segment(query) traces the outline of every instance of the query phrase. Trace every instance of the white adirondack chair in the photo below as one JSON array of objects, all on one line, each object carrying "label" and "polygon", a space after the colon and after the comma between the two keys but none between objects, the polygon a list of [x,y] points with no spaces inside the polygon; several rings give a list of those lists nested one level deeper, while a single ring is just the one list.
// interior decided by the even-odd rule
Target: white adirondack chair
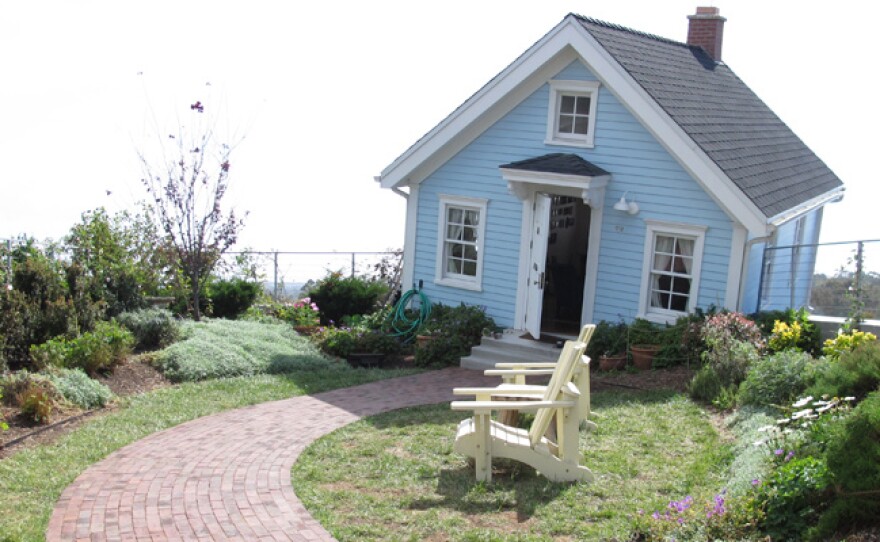
[{"label": "white adirondack chair", "polygon": [[[503,382],[502,387],[506,387],[509,393],[502,396],[517,400],[525,398],[540,398],[547,387],[542,385],[527,385],[527,377],[532,376],[552,375],[558,362],[503,362],[495,364],[495,369],[484,370],[484,374],[491,376],[500,376]],[[573,380],[580,393],[578,408],[579,420],[587,423],[590,429],[594,429],[596,425],[588,421],[591,410],[590,405],[590,375],[589,358],[583,357],[576,365]],[[593,323],[583,326],[576,341],[588,345],[596,328]],[[516,420],[516,414],[507,419]]]},{"label": "white adirondack chair", "polygon": [[[579,464],[579,436],[581,392],[572,380],[577,370],[577,364],[586,362],[583,353],[586,347],[584,343],[566,342],[549,382],[539,397],[526,401],[495,400],[510,396],[522,385],[504,384],[495,388],[457,388],[453,392],[460,395],[475,395],[475,401],[453,401],[451,409],[473,411],[473,417],[462,421],[458,428],[454,447],[455,451],[474,458],[476,463],[476,478],[480,481],[491,481],[493,457],[509,458],[532,466],[547,478],[556,481],[586,481],[594,479],[591,470]],[[512,427],[491,419],[492,411],[511,409],[535,412],[535,418],[529,430]],[[551,440],[544,435],[555,418],[557,440]]]}]

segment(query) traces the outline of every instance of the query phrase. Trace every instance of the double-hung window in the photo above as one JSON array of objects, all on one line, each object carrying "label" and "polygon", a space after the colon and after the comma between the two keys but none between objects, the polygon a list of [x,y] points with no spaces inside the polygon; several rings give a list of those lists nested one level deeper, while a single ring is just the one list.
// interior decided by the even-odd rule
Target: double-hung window
[{"label": "double-hung window", "polygon": [[481,285],[486,207],[486,200],[482,199],[442,195],[440,199],[436,278],[438,284],[480,291]]},{"label": "double-hung window", "polygon": [[547,135],[545,143],[555,145],[565,145],[590,148],[594,146],[594,135],[599,83],[594,81],[555,81],[550,81],[550,99],[548,107]]},{"label": "double-hung window", "polygon": [[693,311],[696,305],[704,240],[706,228],[699,226],[647,221],[647,228],[640,310],[641,315],[655,321],[670,322],[682,315]]}]

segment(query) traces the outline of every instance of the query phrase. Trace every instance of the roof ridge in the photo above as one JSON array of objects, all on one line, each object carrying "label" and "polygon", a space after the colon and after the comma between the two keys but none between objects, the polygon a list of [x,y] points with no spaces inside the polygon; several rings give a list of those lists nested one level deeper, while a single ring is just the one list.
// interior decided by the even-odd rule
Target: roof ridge
[{"label": "roof ridge", "polygon": [[572,12],[568,15],[575,17],[581,21],[601,26],[614,30],[627,32],[636,35],[669,44],[690,48],[697,47],[683,42],[631,28],[621,25],[586,16]]}]

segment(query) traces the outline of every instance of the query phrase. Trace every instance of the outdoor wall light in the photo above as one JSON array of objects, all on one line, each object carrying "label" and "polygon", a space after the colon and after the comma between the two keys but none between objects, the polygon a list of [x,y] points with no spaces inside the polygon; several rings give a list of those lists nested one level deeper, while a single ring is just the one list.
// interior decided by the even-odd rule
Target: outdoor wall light
[{"label": "outdoor wall light", "polygon": [[626,197],[627,191],[614,206],[613,208],[618,211],[625,212],[631,215],[636,215],[640,210],[638,205],[633,201],[627,202]]}]

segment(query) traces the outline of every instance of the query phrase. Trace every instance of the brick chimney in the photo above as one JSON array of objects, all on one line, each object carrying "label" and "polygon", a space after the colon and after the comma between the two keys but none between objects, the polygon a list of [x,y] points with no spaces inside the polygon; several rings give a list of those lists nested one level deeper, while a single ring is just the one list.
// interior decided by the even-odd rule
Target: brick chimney
[{"label": "brick chimney", "polygon": [[687,41],[687,45],[697,46],[701,47],[716,61],[721,61],[721,56],[723,36],[723,27],[726,19],[719,14],[720,12],[717,7],[696,7],[696,14],[688,16],[689,22]]}]

